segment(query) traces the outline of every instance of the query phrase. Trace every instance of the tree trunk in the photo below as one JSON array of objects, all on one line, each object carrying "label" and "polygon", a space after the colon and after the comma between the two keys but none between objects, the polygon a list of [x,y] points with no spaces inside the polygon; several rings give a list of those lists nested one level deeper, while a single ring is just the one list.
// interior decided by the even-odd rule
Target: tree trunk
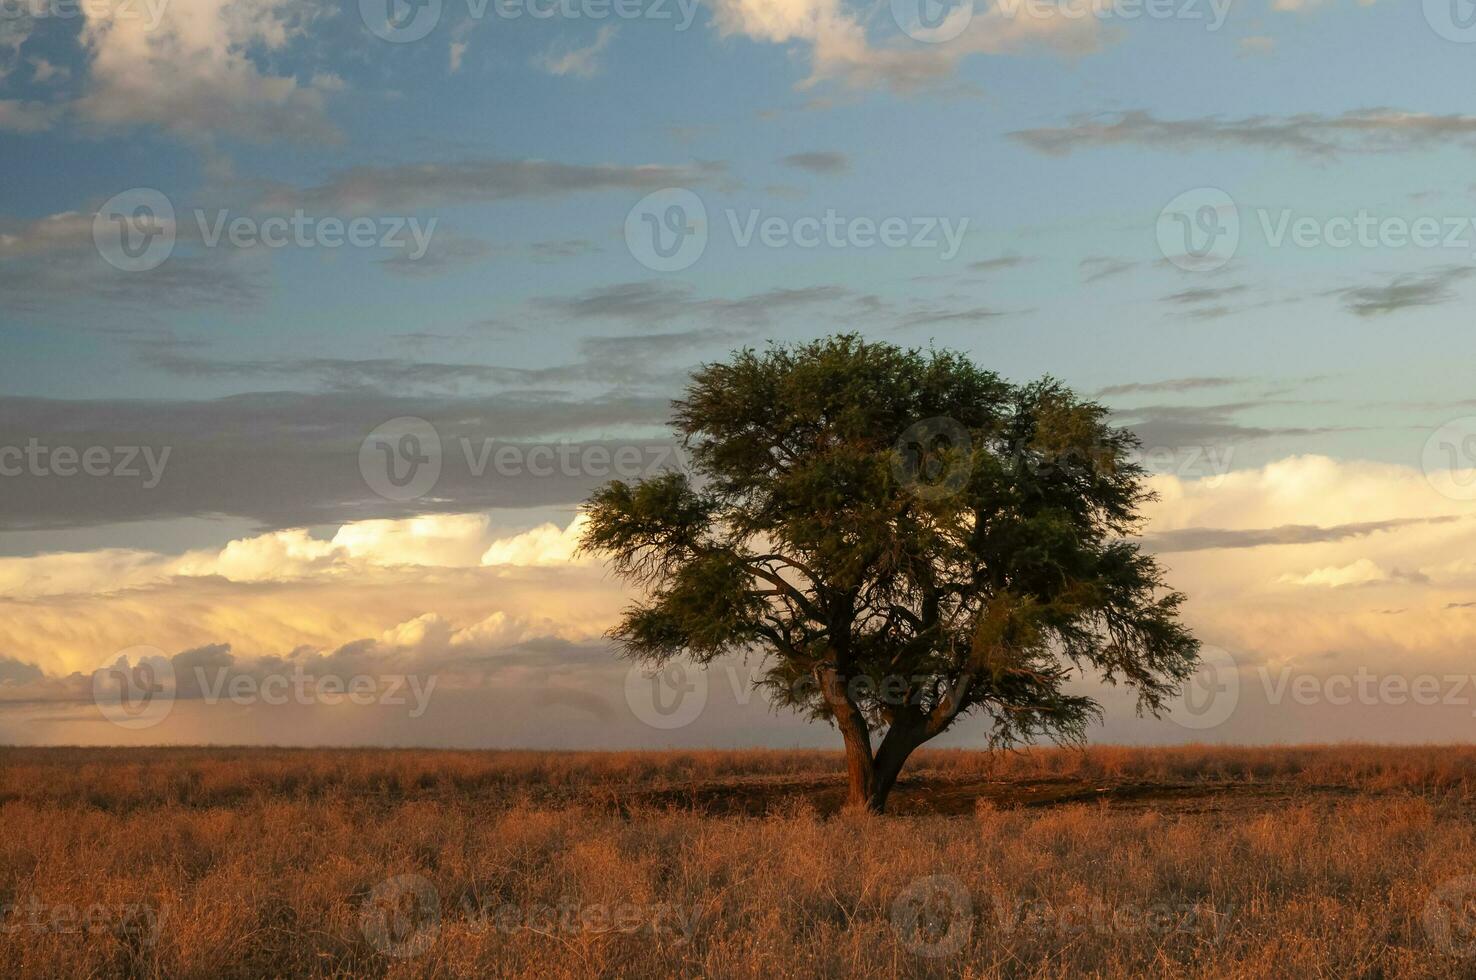
[{"label": "tree trunk", "polygon": [[830,709],[844,741],[848,781],[847,808],[869,807],[875,788],[875,767],[868,725],[862,713],[847,692],[844,678],[834,669],[823,669],[817,678],[821,686],[821,692]]},{"label": "tree trunk", "polygon": [[868,810],[879,814],[884,812],[889,794],[910,754],[925,740],[921,731],[908,727],[892,727],[887,733],[877,751],[874,761],[874,779],[867,805]]}]

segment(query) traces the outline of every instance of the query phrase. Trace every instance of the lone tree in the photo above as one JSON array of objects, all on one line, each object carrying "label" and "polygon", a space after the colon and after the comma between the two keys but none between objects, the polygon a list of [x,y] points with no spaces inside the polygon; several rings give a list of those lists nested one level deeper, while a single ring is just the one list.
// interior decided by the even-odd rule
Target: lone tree
[{"label": "lone tree", "polygon": [[1152,497],[1131,457],[1137,438],[1107,424],[1107,410],[1049,379],[1017,387],[953,352],[908,350],[843,335],[798,346],[743,351],[696,371],[672,419],[690,454],[692,475],[674,472],[635,483],[611,482],[591,496],[582,548],[608,556],[614,570],[645,593],[611,633],[632,657],[658,665],[680,657],[702,665],[728,654],[762,655],[765,683],[777,701],[834,724],[844,739],[851,805],[881,811],[907,757],[972,711],[989,718],[991,747],[1045,738],[1075,743],[1101,712],[1097,702],[1064,689],[1077,670],[1135,688],[1140,711],[1157,715],[1197,663],[1198,643],[1176,617],[1184,596],[1166,589],[1159,566],[1130,540],[1139,525],[1138,506]]}]

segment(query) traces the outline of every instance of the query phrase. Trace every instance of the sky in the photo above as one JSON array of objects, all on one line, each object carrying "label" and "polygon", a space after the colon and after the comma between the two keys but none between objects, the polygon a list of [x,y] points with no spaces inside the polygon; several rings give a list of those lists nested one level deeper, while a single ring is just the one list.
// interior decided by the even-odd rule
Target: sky
[{"label": "sky", "polygon": [[[1015,381],[1051,375],[1104,402],[1139,435],[1154,489],[1142,546],[1160,555],[1207,657],[1173,718],[1139,719],[1129,698],[1083,677],[1108,710],[1092,739],[1118,742],[1465,741],[1476,724],[1476,407],[1469,312],[1476,293],[1476,115],[1468,114],[1476,13],[1468,0],[896,0],[870,5],[814,0],[0,0],[0,743],[192,742],[553,747],[831,745],[835,734],[769,708],[744,662],[647,678],[603,638],[632,595],[596,559],[575,554],[580,502],[601,482],[683,465],[665,422],[690,368],[740,347],[850,331],[905,346],[953,347]],[[962,722],[948,744],[980,745],[983,728]]]}]

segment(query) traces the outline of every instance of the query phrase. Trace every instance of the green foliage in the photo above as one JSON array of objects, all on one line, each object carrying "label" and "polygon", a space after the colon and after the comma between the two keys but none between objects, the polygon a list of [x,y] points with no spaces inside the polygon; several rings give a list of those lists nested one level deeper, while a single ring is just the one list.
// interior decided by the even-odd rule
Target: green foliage
[{"label": "green foliage", "polygon": [[[1141,709],[1156,713],[1195,667],[1198,644],[1177,619],[1182,596],[1167,589],[1159,565],[1132,542],[1147,493],[1131,433],[1109,426],[1107,411],[1049,378],[1016,387],[953,352],[909,350],[845,334],[798,346],[739,351],[729,362],[702,366],[675,407],[674,424],[690,453],[693,476],[672,473],[636,484],[611,483],[590,498],[584,548],[608,556],[614,569],[644,591],[614,632],[631,656],[658,662],[682,656],[704,663],[725,654],[761,654],[768,668],[766,683],[784,704],[833,721],[838,711],[856,711],[869,727],[909,732],[910,741],[925,742],[971,711],[989,717],[993,741],[1005,744],[1041,737],[1078,740],[1099,709],[1093,700],[1065,692],[1077,672],[1091,672],[1135,689]],[[845,698],[826,697],[826,685],[839,682]]]}]

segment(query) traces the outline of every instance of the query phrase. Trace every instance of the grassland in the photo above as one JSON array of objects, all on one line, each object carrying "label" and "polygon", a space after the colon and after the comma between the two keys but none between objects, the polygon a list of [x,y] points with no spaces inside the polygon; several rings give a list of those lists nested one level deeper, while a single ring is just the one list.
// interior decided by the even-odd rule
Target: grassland
[{"label": "grassland", "polygon": [[885,818],[840,812],[841,757],[817,752],[568,753],[233,749],[0,749],[0,973],[9,976],[256,977],[260,976],[1159,977],[1476,977],[1476,747],[1346,747],[1039,750],[1007,755],[925,751],[912,764]]}]

